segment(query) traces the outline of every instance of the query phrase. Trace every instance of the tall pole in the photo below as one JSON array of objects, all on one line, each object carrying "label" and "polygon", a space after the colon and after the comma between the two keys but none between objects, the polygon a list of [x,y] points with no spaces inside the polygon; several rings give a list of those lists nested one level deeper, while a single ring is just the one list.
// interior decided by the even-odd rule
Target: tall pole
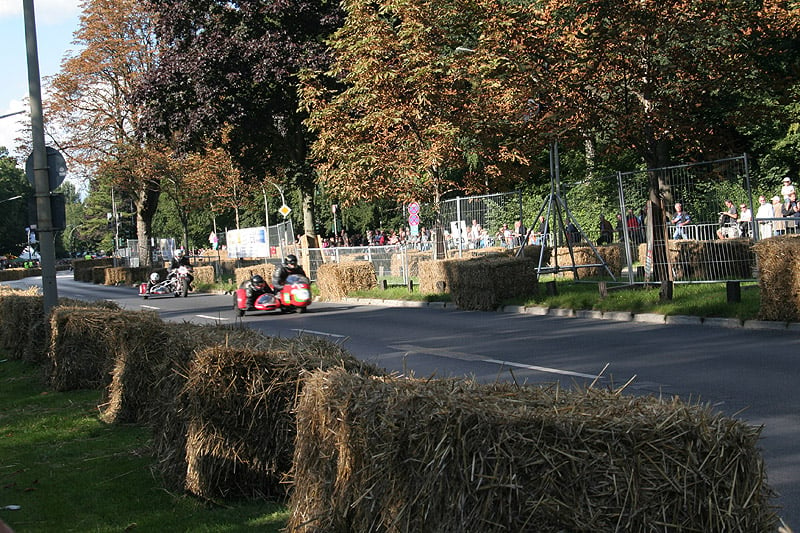
[{"label": "tall pole", "polygon": [[51,310],[57,305],[58,299],[56,280],[54,234],[50,203],[50,188],[48,166],[45,143],[39,65],[33,0],[23,0],[28,71],[32,139],[35,194],[37,213],[37,228],[40,234],[40,251],[42,272],[43,308],[45,317],[49,316]]}]

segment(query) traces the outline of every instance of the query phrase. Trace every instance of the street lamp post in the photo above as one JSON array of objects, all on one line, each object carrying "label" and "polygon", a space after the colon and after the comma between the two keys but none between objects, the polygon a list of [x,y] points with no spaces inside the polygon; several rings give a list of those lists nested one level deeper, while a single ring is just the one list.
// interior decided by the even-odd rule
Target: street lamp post
[{"label": "street lamp post", "polygon": [[37,228],[40,233],[40,250],[42,273],[43,307],[44,317],[49,316],[49,311],[57,305],[58,297],[56,281],[54,233],[50,205],[50,184],[44,134],[44,124],[42,108],[41,85],[39,68],[34,7],[33,0],[23,0],[27,57],[33,156],[33,168],[37,214]]}]

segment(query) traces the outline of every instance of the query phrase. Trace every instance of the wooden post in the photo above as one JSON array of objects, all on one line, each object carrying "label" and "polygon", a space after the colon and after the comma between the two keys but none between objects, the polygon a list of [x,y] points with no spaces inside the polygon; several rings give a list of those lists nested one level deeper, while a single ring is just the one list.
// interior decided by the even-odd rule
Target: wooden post
[{"label": "wooden post", "polygon": [[727,303],[737,303],[741,302],[741,287],[739,281],[726,281]]}]

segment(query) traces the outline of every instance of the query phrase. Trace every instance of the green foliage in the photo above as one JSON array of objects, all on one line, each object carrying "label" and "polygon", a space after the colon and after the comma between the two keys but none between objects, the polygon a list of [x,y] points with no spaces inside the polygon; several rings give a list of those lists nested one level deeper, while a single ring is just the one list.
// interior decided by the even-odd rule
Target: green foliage
[{"label": "green foliage", "polygon": [[[33,193],[22,169],[17,168],[15,159],[9,157],[6,149],[0,146],[0,254],[11,254],[18,255],[25,246],[27,235],[25,229],[29,224],[26,198]],[[19,199],[3,201],[20,195],[24,197]]]}]

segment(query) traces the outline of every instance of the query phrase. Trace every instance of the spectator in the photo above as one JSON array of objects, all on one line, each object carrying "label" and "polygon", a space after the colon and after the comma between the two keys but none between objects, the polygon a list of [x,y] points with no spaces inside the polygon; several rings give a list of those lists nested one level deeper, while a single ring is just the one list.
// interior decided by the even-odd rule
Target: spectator
[{"label": "spectator", "polygon": [[571,220],[565,229],[565,231],[568,242],[574,244],[580,242],[581,238],[580,237],[580,233],[575,224]]},{"label": "spectator", "polygon": [[796,192],[791,179],[787,176],[782,179],[781,196],[783,197],[783,201],[786,202],[789,198],[789,193]]},{"label": "spectator", "polygon": [[724,201],[727,210],[719,212],[719,222],[720,226],[716,232],[719,239],[734,238],[739,236],[739,230],[736,223],[739,215],[734,204],[729,198]]},{"label": "spectator", "polygon": [[774,217],[774,213],[772,204],[768,203],[763,195],[758,197],[759,205],[756,215],[756,221],[758,222],[759,234],[759,238],[763,240],[772,236],[772,218]]},{"label": "spectator", "polygon": [[[797,201],[796,192],[793,191],[789,193],[788,198],[784,203],[782,207],[782,216],[786,218],[796,218],[800,217],[800,202]],[[796,233],[797,222],[795,219],[790,221],[786,221],[786,233]]]},{"label": "spectator", "polygon": [[689,214],[684,210],[682,204],[679,202],[674,204],[675,213],[671,220],[671,223],[676,226],[673,235],[673,239],[687,239],[684,227],[689,224],[691,221]]},{"label": "spectator", "polygon": [[738,207],[740,208],[739,217],[739,226],[742,237],[750,237],[750,228],[752,220],[752,213],[747,204],[743,203]]},{"label": "spectator", "polygon": [[515,246],[520,246],[522,245],[526,235],[526,229],[524,225],[520,219],[516,219],[514,226],[513,235],[514,239],[513,244]]},{"label": "spectator", "polygon": [[[782,217],[782,203],[780,197],[776,195],[771,200],[774,216],[773,214],[773,218],[777,218]],[[782,220],[773,220],[772,226],[773,234],[776,235],[781,235],[785,234],[786,223]]]},{"label": "spectator", "polygon": [[613,242],[613,236],[614,230],[611,224],[605,217],[603,214],[600,214],[599,219],[599,224],[600,236],[597,242],[598,247],[603,244],[609,244]]}]

